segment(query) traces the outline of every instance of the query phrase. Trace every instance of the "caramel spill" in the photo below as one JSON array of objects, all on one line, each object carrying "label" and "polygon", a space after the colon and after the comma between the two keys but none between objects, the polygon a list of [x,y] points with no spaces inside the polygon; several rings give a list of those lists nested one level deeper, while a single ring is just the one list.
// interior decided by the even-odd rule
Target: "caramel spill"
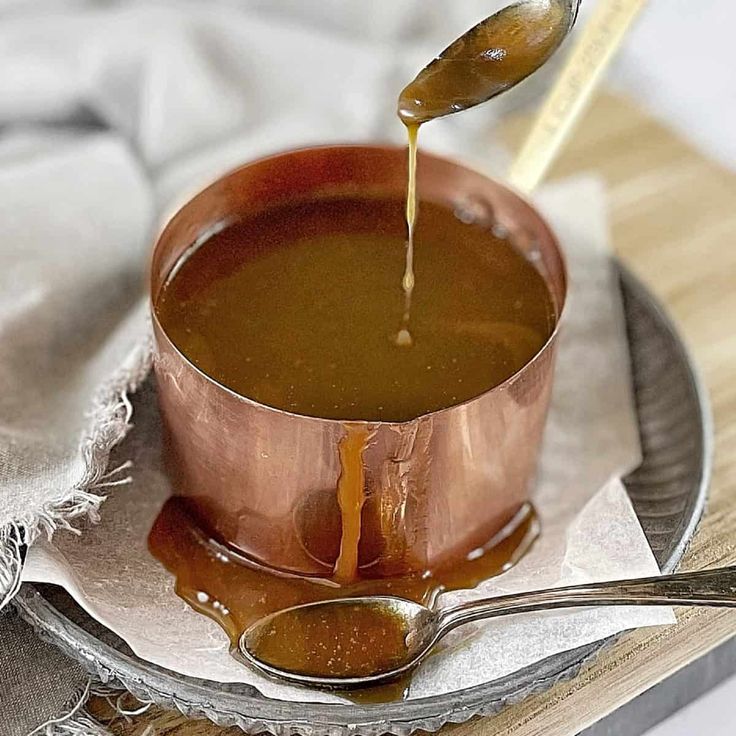
[{"label": "caramel spill", "polygon": [[358,554],[361,531],[361,514],[365,500],[364,481],[363,454],[370,432],[357,426],[348,425],[346,436],[340,441],[339,450],[341,473],[338,483],[337,496],[341,513],[342,527],[340,550],[334,569],[334,580],[343,583],[350,583],[358,578]]}]

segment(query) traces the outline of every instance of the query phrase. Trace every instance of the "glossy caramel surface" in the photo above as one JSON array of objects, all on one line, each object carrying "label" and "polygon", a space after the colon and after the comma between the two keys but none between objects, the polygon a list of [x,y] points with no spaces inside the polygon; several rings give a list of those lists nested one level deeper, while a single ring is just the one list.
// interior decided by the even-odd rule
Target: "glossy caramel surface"
[{"label": "glossy caramel surface", "polygon": [[336,419],[403,421],[474,398],[512,376],[539,351],[553,330],[555,314],[547,286],[535,267],[509,244],[480,225],[464,223],[449,210],[431,203],[421,203],[415,236],[418,245],[411,317],[411,346],[395,344],[405,305],[401,284],[406,248],[405,201],[361,198],[337,198],[294,203],[230,225],[214,235],[180,264],[154,304],[161,325],[180,351],[202,371],[230,389],[266,405],[300,414]]}]

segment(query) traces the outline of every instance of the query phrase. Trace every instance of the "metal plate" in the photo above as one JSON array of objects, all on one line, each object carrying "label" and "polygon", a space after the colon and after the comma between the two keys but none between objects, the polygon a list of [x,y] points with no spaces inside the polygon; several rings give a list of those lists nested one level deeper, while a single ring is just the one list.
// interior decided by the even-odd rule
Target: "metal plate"
[{"label": "metal plate", "polygon": [[[445,724],[462,722],[476,715],[488,715],[572,676],[614,638],[562,653],[499,680],[442,696],[381,705],[324,705],[284,702],[266,698],[250,686],[225,684],[184,677],[137,658],[123,641],[86,615],[67,595],[52,586],[24,586],[15,602],[23,617],[33,625],[39,634],[85,665],[104,682],[125,688],[141,699],[179,710],[190,717],[205,717],[223,726],[236,725],[250,733],[329,735],[356,734],[405,736],[417,730],[435,731]],[[643,528],[663,572],[672,571],[681,558],[702,515],[711,466],[712,432],[708,403],[690,359],[670,320],[644,286],[623,269],[621,275],[644,460],[640,468],[625,481]]]}]

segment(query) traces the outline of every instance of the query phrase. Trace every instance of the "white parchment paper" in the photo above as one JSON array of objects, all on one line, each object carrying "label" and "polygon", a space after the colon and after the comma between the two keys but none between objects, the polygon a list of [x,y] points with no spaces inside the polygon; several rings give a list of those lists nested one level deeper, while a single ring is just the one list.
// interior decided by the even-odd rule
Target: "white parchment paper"
[{"label": "white parchment paper", "polygon": [[[540,539],[515,568],[472,591],[458,591],[441,596],[440,604],[534,588],[657,574],[659,570],[619,478],[640,463],[640,448],[631,391],[628,354],[618,282],[609,249],[604,191],[598,181],[586,176],[549,188],[537,198],[564,246],[570,274],[569,302],[564,318],[553,398],[534,500],[543,527]],[[224,682],[249,682],[267,696],[295,701],[339,702],[338,696],[275,683],[238,663],[228,653],[228,638],[215,623],[191,610],[173,591],[173,579],[146,550],[146,535],[170,489],[160,463],[160,426],[151,382],[135,396],[134,430],[116,452],[117,460],[133,460],[133,483],[107,498],[99,525],[88,527],[80,537],[58,533],[52,543],[39,543],[30,550],[23,579],[60,584],[92,615],[124,639],[138,656],[182,674]],[[480,684],[512,672],[544,658],[631,628],[675,622],[669,608],[621,607],[532,614],[466,627],[415,673],[409,697],[422,697]]]}]

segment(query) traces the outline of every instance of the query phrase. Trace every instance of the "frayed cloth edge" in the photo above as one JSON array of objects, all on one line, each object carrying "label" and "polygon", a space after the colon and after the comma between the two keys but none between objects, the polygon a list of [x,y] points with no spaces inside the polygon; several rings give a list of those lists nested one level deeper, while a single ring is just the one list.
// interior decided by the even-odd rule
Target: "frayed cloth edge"
[{"label": "frayed cloth edge", "polygon": [[[123,706],[122,698],[130,697],[128,693],[117,688],[112,688],[90,677],[85,684],[70,700],[64,709],[64,714],[56,718],[50,719],[32,730],[27,736],[112,736],[112,732],[87,712],[86,706],[91,695],[104,698],[112,710],[115,718],[121,718],[130,723],[132,717],[140,715],[148,710],[153,703],[137,701],[137,706],[133,709]],[[151,736],[154,727],[148,725],[140,736]]]},{"label": "frayed cloth edge", "polygon": [[57,718],[51,719],[40,725],[31,731],[27,736],[112,736],[111,732],[89,715],[85,708],[90,696],[96,693],[91,680],[88,680],[80,692],[76,693],[69,703],[65,708],[65,713]]},{"label": "frayed cloth edge", "polygon": [[149,373],[151,365],[152,343],[150,335],[134,348],[115,375],[98,390],[89,415],[90,421],[80,443],[80,453],[84,468],[81,480],[58,499],[46,504],[34,514],[17,520],[0,531],[0,611],[14,597],[20,586],[24,549],[32,544],[41,532],[50,537],[59,527],[79,534],[72,523],[84,517],[95,524],[99,519],[99,509],[109,488],[129,482],[130,478],[121,474],[131,466],[129,462],[107,471],[111,450],[127,435],[131,427],[132,408],[128,395],[137,389]]}]

